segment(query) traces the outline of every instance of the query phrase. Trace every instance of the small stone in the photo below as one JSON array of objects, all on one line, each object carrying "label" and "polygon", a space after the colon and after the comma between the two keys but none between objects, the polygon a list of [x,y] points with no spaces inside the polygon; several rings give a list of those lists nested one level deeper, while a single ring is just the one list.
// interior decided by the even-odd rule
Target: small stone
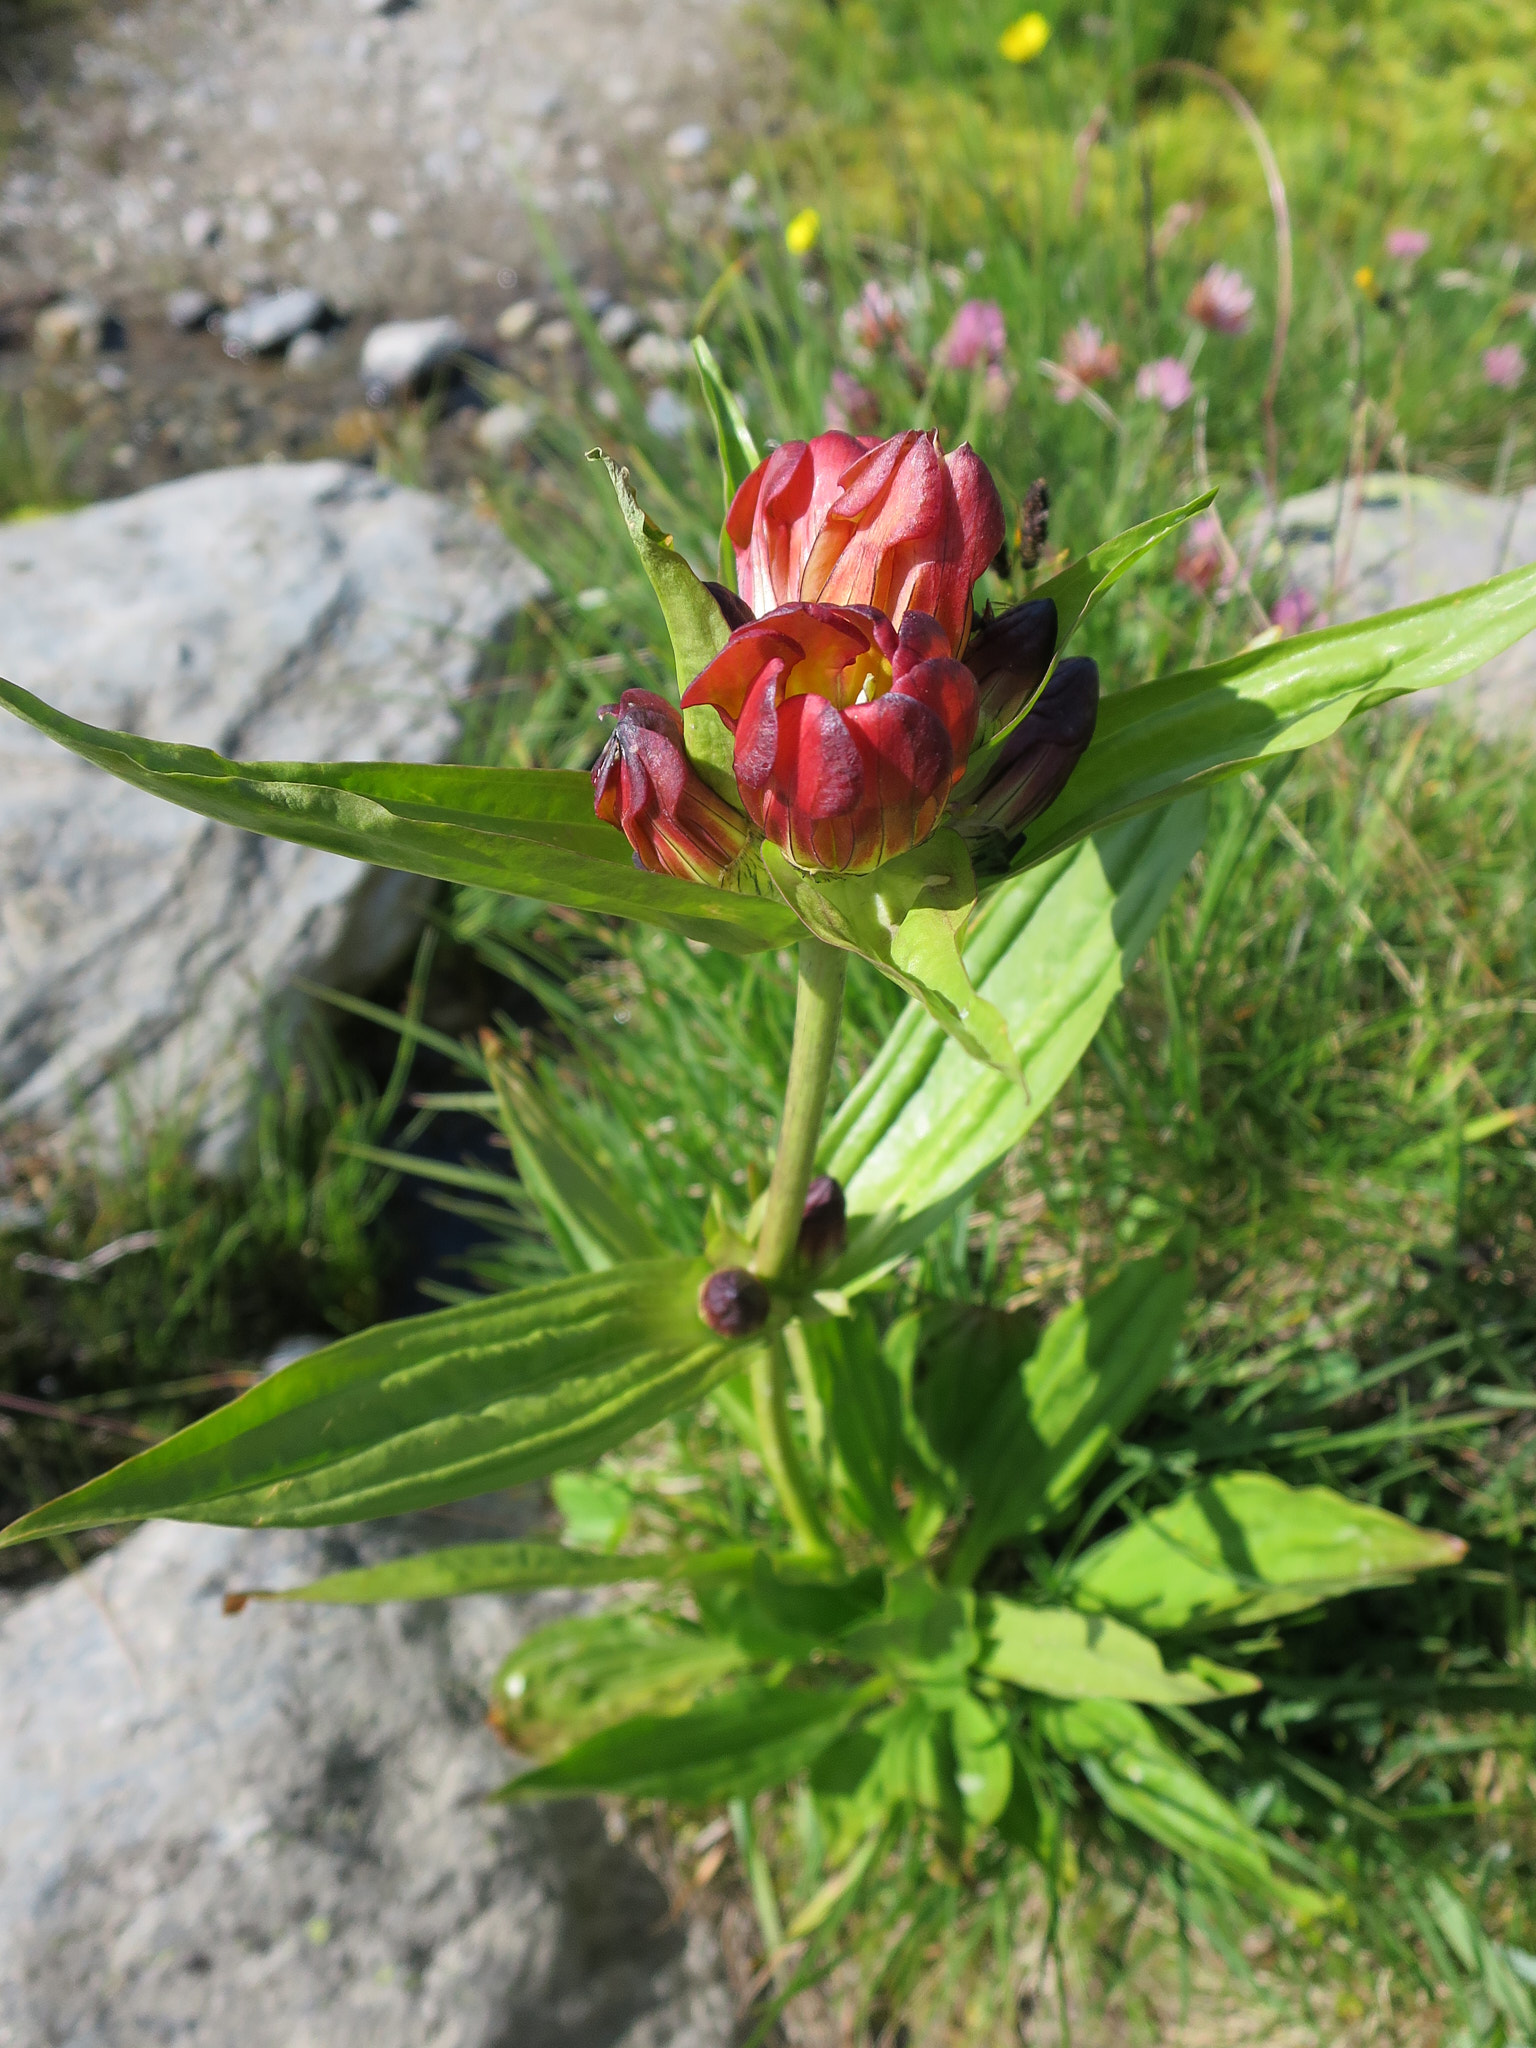
[{"label": "small stone", "polygon": [[426,319],[388,322],[374,328],[366,338],[361,357],[361,375],[371,397],[376,390],[382,398],[411,389],[465,347],[468,337],[460,323],[449,315]]},{"label": "small stone", "polygon": [[33,350],[40,360],[50,362],[93,357],[101,348],[105,321],[101,305],[89,296],[79,295],[64,299],[44,308],[37,316],[33,330]]},{"label": "small stone", "polygon": [[578,332],[574,322],[565,318],[559,318],[547,322],[538,328],[533,337],[535,346],[547,353],[556,354],[563,353],[574,347],[578,339]]},{"label": "small stone", "polygon": [[601,418],[610,423],[618,422],[623,417],[623,406],[618,396],[609,386],[604,385],[595,387],[591,395],[592,408]]},{"label": "small stone", "polygon": [[495,331],[500,340],[510,343],[519,342],[531,332],[540,317],[540,305],[536,299],[526,298],[508,305],[498,317],[495,324]]},{"label": "small stone", "polygon": [[381,17],[392,16],[406,11],[414,4],[414,0],[354,0],[355,12],[362,16]]},{"label": "small stone", "polygon": [[221,230],[221,224],[217,215],[210,208],[198,206],[192,209],[184,216],[181,225],[181,235],[184,246],[191,250],[198,250],[210,247],[218,240]]},{"label": "small stone", "polygon": [[276,218],[271,208],[264,203],[259,202],[243,212],[239,224],[242,238],[253,247],[263,247],[274,238],[277,226]]},{"label": "small stone", "polygon": [[677,128],[666,139],[666,151],[669,157],[678,162],[694,160],[704,155],[710,146],[711,136],[708,127],[701,123],[688,123]]},{"label": "small stone", "polygon": [[686,374],[692,365],[692,355],[686,343],[663,334],[651,333],[642,336],[628,349],[627,360],[630,367],[638,376],[653,380],[662,380]]},{"label": "small stone", "polygon": [[649,300],[648,310],[652,323],[662,332],[674,338],[682,338],[687,332],[690,323],[688,307],[682,301],[658,297]]},{"label": "small stone", "polygon": [[691,409],[669,386],[658,386],[648,396],[645,407],[646,420],[654,433],[667,440],[678,440],[684,437],[696,421]]},{"label": "small stone", "polygon": [[334,353],[333,345],[321,334],[311,329],[301,332],[292,339],[285,352],[284,359],[285,368],[291,375],[306,375],[322,367]]},{"label": "small stone", "polygon": [[207,326],[210,316],[218,310],[218,303],[209,293],[198,287],[186,287],[170,294],[166,302],[166,316],[170,325],[179,331],[190,332]]},{"label": "small stone", "polygon": [[352,407],[338,415],[331,428],[331,441],[338,453],[352,460],[363,459],[370,455],[378,443],[381,425],[375,414],[364,407]]},{"label": "small stone", "polygon": [[506,401],[496,405],[478,417],[471,435],[475,446],[499,461],[506,461],[532,431],[538,420],[537,408],[512,401]]},{"label": "small stone", "polygon": [[367,223],[370,234],[376,240],[386,242],[398,239],[403,234],[403,223],[399,216],[388,209],[376,208],[369,212]]},{"label": "small stone", "polygon": [[119,393],[126,389],[129,380],[127,371],[119,364],[110,362],[102,365],[97,373],[97,383],[105,390],[112,393]]},{"label": "small stone", "polygon": [[635,309],[622,302],[612,302],[601,314],[597,323],[597,333],[606,346],[616,349],[623,347],[633,339],[642,325],[641,317]]},{"label": "small stone", "polygon": [[253,297],[223,316],[223,332],[226,352],[237,355],[262,354],[281,348],[325,319],[327,308],[321,295],[308,288],[299,287]]}]

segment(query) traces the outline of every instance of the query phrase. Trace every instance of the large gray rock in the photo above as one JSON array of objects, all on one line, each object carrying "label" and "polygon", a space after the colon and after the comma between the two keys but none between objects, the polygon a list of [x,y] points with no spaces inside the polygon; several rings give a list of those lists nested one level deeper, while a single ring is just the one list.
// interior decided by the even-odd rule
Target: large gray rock
[{"label": "large gray rock", "polygon": [[[0,673],[83,720],[251,759],[440,759],[457,734],[455,706],[491,644],[541,579],[492,527],[465,510],[337,462],[240,468],[194,477],[67,515],[0,528]],[[211,823],[132,789],[0,714],[0,1121],[56,1129],[77,1110],[108,1125],[125,1099],[135,1116],[193,1115],[216,1161],[238,1134],[250,1077],[261,1058],[271,999],[295,977],[356,986],[383,972],[411,940],[426,894],[417,881]]]},{"label": "large gray rock", "polygon": [[[1513,497],[1491,497],[1431,478],[1380,473],[1344,486],[1333,484],[1287,501],[1267,542],[1271,561],[1279,548],[1288,580],[1311,593],[1320,606],[1320,624],[1352,620],[1437,597],[1536,561],[1536,488]],[[1455,686],[1456,702],[1484,737],[1530,733],[1536,725],[1536,636],[1529,636]],[[1424,706],[1445,693],[1441,690],[1408,700],[1411,706]]]},{"label": "large gray rock", "polygon": [[[482,1719],[486,1685],[520,1630],[551,1611],[552,1597],[377,1609],[257,1608],[226,1618],[219,1597],[230,1584],[290,1583],[421,1543],[427,1517],[411,1525],[309,1535],[151,1524],[71,1578],[22,1597],[0,1620],[0,2048],[684,2048],[725,2048],[732,2008],[707,1931],[670,1922],[662,1887],[586,1802],[510,1809],[484,1803],[510,1766]],[[443,1521],[430,1540],[461,1540],[474,1529]]]}]

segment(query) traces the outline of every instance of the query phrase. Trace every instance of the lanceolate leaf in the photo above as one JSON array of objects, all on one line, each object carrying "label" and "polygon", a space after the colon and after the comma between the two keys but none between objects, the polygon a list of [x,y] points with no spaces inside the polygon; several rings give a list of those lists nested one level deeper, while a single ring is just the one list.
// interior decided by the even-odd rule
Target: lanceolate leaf
[{"label": "lanceolate leaf", "polygon": [[541,1760],[637,1714],[677,1714],[692,1706],[699,1696],[747,1665],[747,1654],[731,1639],[680,1626],[663,1616],[611,1607],[598,1613],[564,1618],[528,1635],[500,1668],[492,1688],[489,1715],[494,1726],[512,1746]]},{"label": "lanceolate leaf", "polygon": [[1118,829],[1004,884],[981,906],[967,940],[964,957],[973,983],[1004,1017],[1022,1069],[1024,1088],[972,1061],[916,1003],[908,1006],[879,1054],[831,1121],[822,1145],[822,1162],[846,1187],[851,1221],[849,1252],[836,1277],[848,1278],[923,1241],[1042,1114],[1081,1058],[1154,927],[1203,834],[1204,805],[1197,799]]},{"label": "lanceolate leaf", "polygon": [[780,1783],[809,1766],[863,1702],[864,1694],[851,1690],[801,1691],[747,1683],[678,1715],[641,1715],[579,1742],[558,1760],[511,1782],[500,1796],[508,1799],[602,1793],[701,1804],[729,1797],[749,1798],[769,1785]]},{"label": "lanceolate leaf", "polygon": [[507,1046],[481,1041],[501,1123],[510,1144],[519,1179],[536,1202],[547,1229],[571,1272],[594,1272],[632,1260],[663,1256],[667,1249],[657,1233],[615,1193],[612,1178],[601,1175],[589,1161],[576,1152],[557,1120],[549,1113],[529,1072]]},{"label": "lanceolate leaf", "polygon": [[625,1556],[584,1552],[542,1540],[451,1546],[382,1564],[338,1573],[301,1586],[284,1589],[241,1589],[225,1597],[232,1603],[248,1600],[354,1605],[450,1598],[468,1594],[560,1587],[580,1588],[649,1581],[691,1584],[750,1577],[755,1553],[749,1545],[699,1553],[662,1553]]},{"label": "lanceolate leaf", "polygon": [[245,1526],[333,1524],[429,1507],[589,1461],[702,1394],[741,1365],[746,1347],[713,1337],[697,1316],[697,1294],[708,1269],[705,1261],[673,1258],[615,1268],[376,1327],[301,1359],[171,1438],[9,1526],[0,1545],[106,1523],[160,1516]]},{"label": "lanceolate leaf", "polygon": [[1263,1472],[1231,1472],[1218,1476],[1100,1543],[1078,1560],[1068,1580],[1071,1596],[1081,1607],[1122,1616],[1154,1631],[1190,1631],[1250,1623],[1304,1609],[1320,1601],[1373,1585],[1396,1583],[1415,1572],[1457,1563],[1467,1548],[1461,1539],[1425,1528],[1321,1486],[1296,1489]]},{"label": "lanceolate leaf", "polygon": [[692,350],[702,383],[704,395],[715,428],[722,472],[726,510],[742,484],[759,463],[760,455],[738,399],[726,383],[712,350],[702,336],[694,336]]},{"label": "lanceolate leaf", "polygon": [[136,787],[212,819],[374,864],[652,923],[735,952],[749,953],[789,943],[799,927],[778,900],[712,889],[637,869],[624,835],[594,817],[590,779],[581,773],[388,763],[235,763],[203,748],[161,743],[96,728],[66,716],[11,684],[0,681],[0,702],[56,741]]},{"label": "lanceolate leaf", "polygon": [[1004,1679],[1022,1689],[1060,1699],[1121,1699],[1153,1704],[1198,1704],[1259,1689],[1259,1681],[1248,1674],[1208,1665],[1185,1671],[1167,1669],[1155,1643],[1137,1631],[1103,1617],[1085,1615],[1068,1608],[1032,1608],[999,1596],[981,1603],[979,1617],[985,1643],[977,1669],[986,1676]]},{"label": "lanceolate leaf", "polygon": [[1126,1702],[1102,1700],[1069,1705],[1056,1703],[1040,1709],[1039,1724],[1047,1740],[1065,1759],[1080,1763],[1109,1810],[1201,1868],[1243,1889],[1277,1898],[1303,1919],[1328,1910],[1330,1902],[1318,1893],[1277,1879],[1265,1840],[1205,1778],[1162,1741],[1141,1709]]},{"label": "lanceolate leaf", "polygon": [[629,485],[629,472],[594,449],[588,459],[601,459],[608,473],[627,528],[664,615],[673,648],[679,696],[724,645],[730,633],[719,605],[673,542],[640,508]]},{"label": "lanceolate leaf", "polygon": [[1350,719],[1397,696],[1452,680],[1477,667],[1536,627],[1536,565],[1442,599],[1262,647],[1212,666],[1160,679],[1109,697],[1101,704],[1094,738],[1061,797],[1030,832],[1019,864],[1043,862],[1088,833],[1262,760],[1309,746],[1333,734]]},{"label": "lanceolate leaf", "polygon": [[1190,1246],[1176,1242],[1163,1252],[1129,1262],[1111,1282],[1055,1317],[1016,1379],[1005,1385],[982,1433],[982,1456],[968,1474],[975,1500],[972,1520],[956,1551],[950,1575],[955,1582],[967,1584],[998,1542],[1043,1526],[1070,1503],[1115,1439],[1137,1416],[1168,1371],[1192,1282]]}]

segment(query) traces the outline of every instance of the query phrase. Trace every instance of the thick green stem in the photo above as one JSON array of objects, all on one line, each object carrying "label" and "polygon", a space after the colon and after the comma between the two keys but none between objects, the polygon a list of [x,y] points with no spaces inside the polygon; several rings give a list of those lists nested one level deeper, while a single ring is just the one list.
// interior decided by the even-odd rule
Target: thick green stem
[{"label": "thick green stem", "polygon": [[[781,1127],[754,1264],[758,1275],[770,1283],[782,1278],[794,1259],[807,1188],[811,1179],[841,1019],[847,955],[806,932],[800,943],[796,1017]],[[802,1548],[824,1554],[836,1554],[803,1470],[794,1440],[788,1405],[789,1368],[782,1341],[776,1337],[751,1366],[754,1412],[766,1466],[784,1512]]]}]

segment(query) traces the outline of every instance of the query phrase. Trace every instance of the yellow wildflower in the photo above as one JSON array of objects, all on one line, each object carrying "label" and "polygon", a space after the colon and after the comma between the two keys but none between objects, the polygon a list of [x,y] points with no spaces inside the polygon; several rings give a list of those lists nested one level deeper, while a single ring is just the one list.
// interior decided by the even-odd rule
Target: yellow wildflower
[{"label": "yellow wildflower", "polygon": [[998,43],[999,52],[1007,61],[1021,65],[1029,63],[1043,51],[1051,35],[1051,25],[1041,13],[1033,11],[1025,14],[1004,31]]},{"label": "yellow wildflower", "polygon": [[806,207],[797,213],[786,225],[784,236],[786,249],[794,256],[805,256],[816,245],[821,233],[821,217],[814,207]]},{"label": "yellow wildflower", "polygon": [[1373,292],[1376,284],[1375,272],[1371,266],[1363,265],[1355,272],[1353,281],[1358,290],[1364,294],[1369,294]]}]

